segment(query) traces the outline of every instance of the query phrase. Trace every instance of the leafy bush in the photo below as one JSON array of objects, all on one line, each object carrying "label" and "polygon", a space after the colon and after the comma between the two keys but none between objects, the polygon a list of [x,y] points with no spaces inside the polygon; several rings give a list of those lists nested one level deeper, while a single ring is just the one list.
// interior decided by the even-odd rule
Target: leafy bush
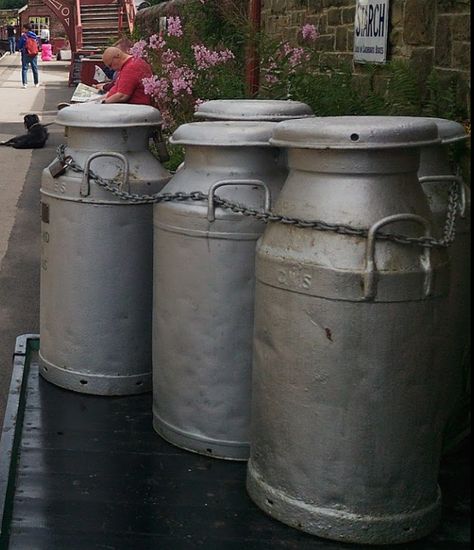
[{"label": "leafy bush", "polygon": [[0,0],[0,10],[7,9],[18,9],[26,5],[27,4],[27,0]]},{"label": "leafy bush", "polygon": [[[366,115],[433,116],[462,121],[467,119],[466,108],[458,102],[459,90],[456,80],[445,82],[433,71],[425,82],[420,83],[419,76],[408,62],[396,60],[384,66],[370,65],[355,70],[351,63],[330,67],[324,65],[314,45],[320,36],[315,25],[306,24],[302,26],[296,43],[273,40],[263,32],[253,35],[248,21],[246,0],[200,0],[185,4],[181,11],[181,17],[169,17],[166,31],[138,41],[133,48],[134,55],[146,58],[153,65],[154,77],[145,81],[145,89],[162,113],[169,133],[181,124],[192,121],[195,109],[203,101],[217,99],[236,99],[245,97],[245,63],[246,45],[252,39],[259,53],[261,82],[258,97],[270,99],[291,99],[307,103],[317,116]],[[180,152],[173,161],[173,165],[180,162]]]}]

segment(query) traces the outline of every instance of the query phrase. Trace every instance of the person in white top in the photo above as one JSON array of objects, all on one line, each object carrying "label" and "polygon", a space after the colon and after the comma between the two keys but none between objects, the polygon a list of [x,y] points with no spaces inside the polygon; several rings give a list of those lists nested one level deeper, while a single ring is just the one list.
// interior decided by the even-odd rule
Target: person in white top
[{"label": "person in white top", "polygon": [[46,43],[49,42],[50,38],[50,32],[47,26],[44,26],[40,31],[40,38],[42,43]]}]

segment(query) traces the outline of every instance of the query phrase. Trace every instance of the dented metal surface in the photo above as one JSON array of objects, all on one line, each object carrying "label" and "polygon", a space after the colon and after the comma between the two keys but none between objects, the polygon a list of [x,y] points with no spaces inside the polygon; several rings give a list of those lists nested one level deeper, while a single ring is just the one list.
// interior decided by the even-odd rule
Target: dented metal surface
[{"label": "dented metal surface", "polygon": [[42,237],[40,327],[41,335],[40,368],[42,376],[61,387],[85,393],[105,395],[118,395],[140,393],[151,389],[152,251],[153,226],[151,205],[135,204],[120,199],[98,186],[88,174],[89,167],[96,173],[115,182],[118,188],[140,193],[157,193],[170,180],[170,175],[150,153],[148,147],[149,134],[161,121],[159,113],[154,108],[122,105],[112,110],[99,110],[91,106],[63,109],[57,118],[69,128],[66,155],[71,155],[86,173],[69,172],[54,178],[48,168],[43,173],[41,192],[42,200]]},{"label": "dented metal surface", "polygon": [[[441,354],[449,281],[448,257],[445,250],[431,250],[333,233],[320,233],[297,227],[269,224],[257,248],[251,446],[247,485],[251,498],[271,516],[298,529],[327,538],[347,542],[377,544],[401,543],[423,537],[434,529],[440,517],[441,497],[437,482],[443,427],[447,419],[443,388],[448,376]],[[432,230],[432,216],[417,175],[421,145],[439,143],[436,126],[432,122],[366,117],[285,122],[276,129],[272,143],[289,146],[290,173],[274,209],[277,214],[372,228],[372,238],[387,223],[395,232],[416,236]]]},{"label": "dented metal surface", "polygon": [[214,206],[212,198],[216,190],[220,196],[250,206],[263,209],[272,197],[277,197],[287,173],[281,166],[279,151],[269,146],[269,139],[275,126],[271,123],[216,123],[195,123],[181,127],[173,137],[173,142],[184,144],[186,151],[186,163],[165,188],[166,193],[199,191],[209,196],[209,203],[183,202],[155,204],[154,221],[154,281],[153,374],[154,396],[153,416],[155,430],[174,445],[196,452],[220,458],[246,460],[249,454],[249,430],[254,289],[255,246],[264,229],[264,222]]}]

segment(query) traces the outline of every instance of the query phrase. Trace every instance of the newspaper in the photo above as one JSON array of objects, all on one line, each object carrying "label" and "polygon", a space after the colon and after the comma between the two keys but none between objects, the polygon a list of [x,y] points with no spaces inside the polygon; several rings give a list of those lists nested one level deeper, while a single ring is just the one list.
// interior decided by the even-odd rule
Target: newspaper
[{"label": "newspaper", "polygon": [[105,73],[102,69],[102,68],[97,65],[95,65],[95,67],[94,80],[99,83],[103,83],[107,81],[108,79]]},{"label": "newspaper", "polygon": [[104,98],[103,94],[98,93],[98,90],[90,86],[86,85],[80,82],[77,86],[71,99],[71,103],[80,103],[98,100]]}]

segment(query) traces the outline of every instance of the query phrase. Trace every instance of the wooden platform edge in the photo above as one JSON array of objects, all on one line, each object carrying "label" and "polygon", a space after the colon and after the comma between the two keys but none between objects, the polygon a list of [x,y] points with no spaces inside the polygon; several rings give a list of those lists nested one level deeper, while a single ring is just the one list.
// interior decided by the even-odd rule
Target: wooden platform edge
[{"label": "wooden platform edge", "polygon": [[11,503],[15,488],[16,471],[18,456],[18,449],[20,444],[23,424],[24,410],[30,356],[32,352],[39,349],[39,335],[33,334],[25,334],[17,337],[13,357],[13,364],[11,381],[0,441],[0,549],[8,549],[9,528],[12,511]]}]

